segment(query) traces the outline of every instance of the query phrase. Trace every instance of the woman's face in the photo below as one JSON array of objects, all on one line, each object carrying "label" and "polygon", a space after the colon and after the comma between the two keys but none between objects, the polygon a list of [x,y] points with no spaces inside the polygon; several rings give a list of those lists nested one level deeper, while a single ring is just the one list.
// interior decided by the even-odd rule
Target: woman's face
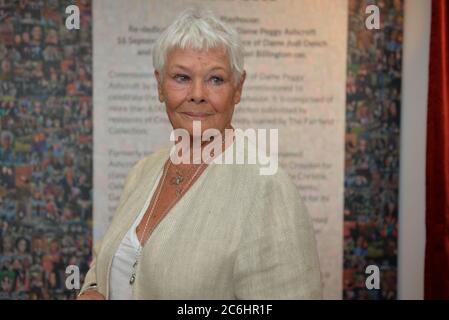
[{"label": "woman's face", "polygon": [[169,52],[163,72],[163,76],[156,70],[155,74],[158,82],[159,101],[166,103],[166,110],[173,129],[184,128],[193,136],[193,120],[201,121],[201,133],[210,128],[215,128],[222,132],[226,128],[230,127],[235,105],[239,103],[245,78],[245,73],[237,84],[231,68],[228,55],[224,48],[216,48],[208,50],[196,50],[189,48],[184,49],[176,48]]}]

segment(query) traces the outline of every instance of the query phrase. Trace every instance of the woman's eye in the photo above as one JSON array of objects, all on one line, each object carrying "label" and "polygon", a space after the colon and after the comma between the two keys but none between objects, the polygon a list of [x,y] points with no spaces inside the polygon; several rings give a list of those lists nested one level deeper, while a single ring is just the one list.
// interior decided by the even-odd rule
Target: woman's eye
[{"label": "woman's eye", "polygon": [[181,74],[176,74],[173,78],[178,82],[185,82],[189,80],[190,79],[189,76]]},{"label": "woman's eye", "polygon": [[210,79],[210,80],[214,85],[218,85],[223,83],[224,81],[222,77],[216,76],[212,76]]}]

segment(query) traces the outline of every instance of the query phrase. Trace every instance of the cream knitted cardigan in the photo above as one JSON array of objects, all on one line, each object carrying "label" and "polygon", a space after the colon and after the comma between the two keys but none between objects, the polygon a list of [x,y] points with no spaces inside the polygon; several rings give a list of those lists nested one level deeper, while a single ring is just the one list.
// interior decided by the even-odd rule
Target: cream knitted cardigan
[{"label": "cream knitted cardigan", "polygon": [[[287,173],[280,167],[275,175],[265,176],[259,174],[260,165],[250,164],[223,165],[212,163],[156,227],[143,249],[134,286],[133,298],[138,299],[320,299],[322,295],[319,263],[312,223],[297,190]],[[108,299],[110,270],[113,257],[122,239],[131,226],[146,201],[146,197],[170,153],[168,148],[153,153],[142,159],[129,171],[116,212],[103,238],[94,245],[92,262],[80,294],[92,283],[96,283],[99,291]]]}]

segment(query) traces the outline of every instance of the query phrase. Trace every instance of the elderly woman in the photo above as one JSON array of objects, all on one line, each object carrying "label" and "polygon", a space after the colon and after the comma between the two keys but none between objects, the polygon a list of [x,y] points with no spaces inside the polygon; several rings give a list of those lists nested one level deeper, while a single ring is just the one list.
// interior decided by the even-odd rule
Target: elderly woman
[{"label": "elderly woman", "polygon": [[[216,140],[218,135],[208,140],[223,143],[222,154],[211,154],[211,161],[190,161],[175,164],[172,160],[173,148],[156,151],[142,159],[130,170],[114,217],[102,240],[94,245],[93,259],[78,298],[85,299],[321,299],[320,271],[312,225],[294,185],[285,171],[280,168],[274,175],[260,175],[259,164],[221,164],[215,160],[234,147],[236,138]],[[153,60],[158,87],[159,100],[165,104],[168,117],[174,129],[183,129],[194,139],[194,122],[201,124],[201,133],[213,128],[223,135],[226,130],[233,130],[231,123],[235,105],[239,103],[246,74],[243,68],[243,51],[237,32],[219,20],[210,11],[186,10],[163,32],[154,47]],[[210,142],[206,141],[200,145],[202,151]]]}]

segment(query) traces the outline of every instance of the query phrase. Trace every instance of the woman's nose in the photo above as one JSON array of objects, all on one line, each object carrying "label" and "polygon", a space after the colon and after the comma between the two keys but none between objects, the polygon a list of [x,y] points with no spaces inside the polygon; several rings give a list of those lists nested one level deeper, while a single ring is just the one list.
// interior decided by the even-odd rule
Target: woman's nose
[{"label": "woman's nose", "polygon": [[200,79],[193,81],[193,83],[191,89],[190,101],[197,103],[205,102],[206,94],[206,86],[204,82]]}]

